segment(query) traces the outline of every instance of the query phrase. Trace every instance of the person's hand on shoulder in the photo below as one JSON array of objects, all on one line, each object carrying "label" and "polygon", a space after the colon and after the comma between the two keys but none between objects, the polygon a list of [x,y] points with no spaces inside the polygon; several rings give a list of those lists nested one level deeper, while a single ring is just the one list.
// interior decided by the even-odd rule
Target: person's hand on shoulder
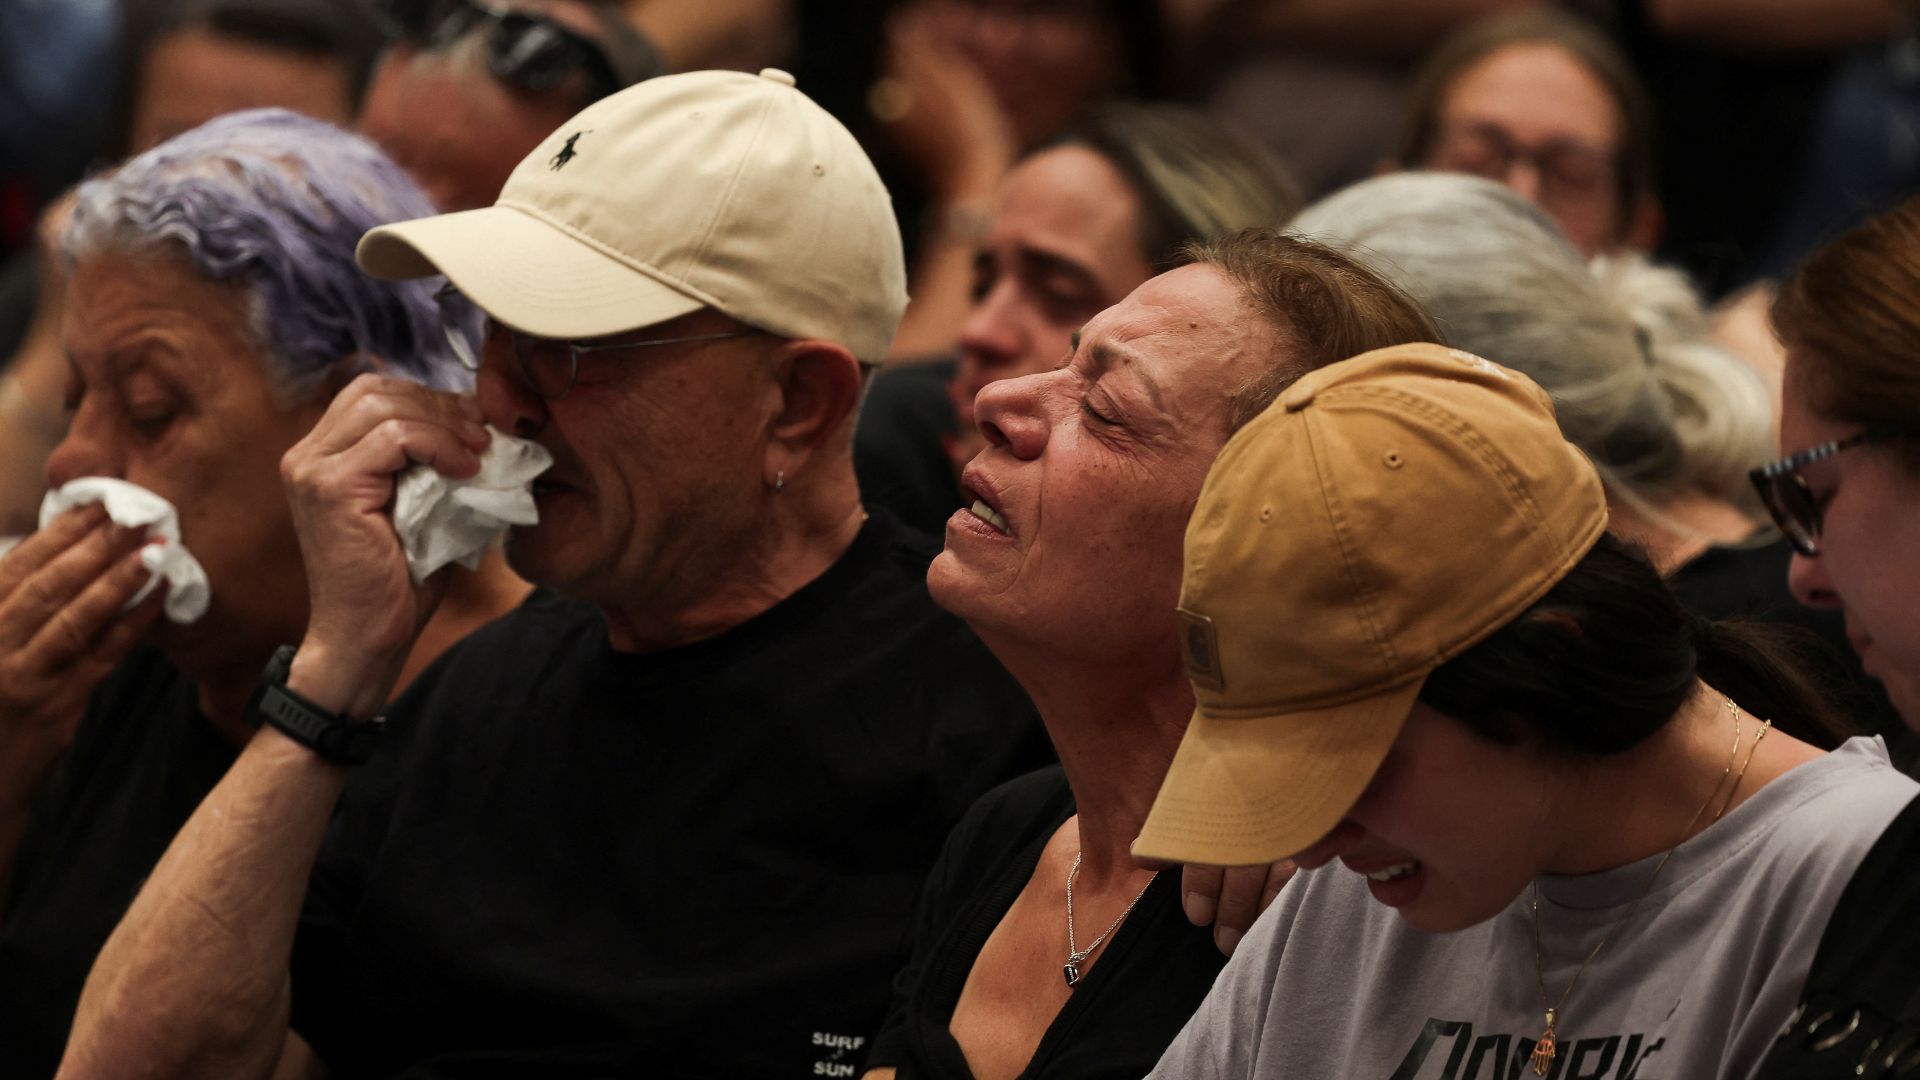
[{"label": "person's hand on shoulder", "polygon": [[1192,865],[1183,868],[1182,891],[1183,910],[1195,926],[1214,925],[1214,941],[1224,955],[1231,956],[1244,934],[1273,901],[1297,869],[1290,860],[1282,860],[1266,866],[1226,868]]}]

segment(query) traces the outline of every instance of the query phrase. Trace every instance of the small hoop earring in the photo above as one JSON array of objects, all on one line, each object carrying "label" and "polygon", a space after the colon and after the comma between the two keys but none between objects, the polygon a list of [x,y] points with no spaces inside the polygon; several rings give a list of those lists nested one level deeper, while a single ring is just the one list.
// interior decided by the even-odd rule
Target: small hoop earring
[{"label": "small hoop earring", "polygon": [[784,469],[777,472],[775,481],[773,487],[774,494],[778,495],[784,490]]}]

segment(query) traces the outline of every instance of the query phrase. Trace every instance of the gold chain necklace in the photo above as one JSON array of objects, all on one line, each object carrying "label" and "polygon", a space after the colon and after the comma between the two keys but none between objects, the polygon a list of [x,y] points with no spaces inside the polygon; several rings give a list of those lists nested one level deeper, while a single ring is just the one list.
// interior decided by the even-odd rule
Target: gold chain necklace
[{"label": "gold chain necklace", "polygon": [[1080,868],[1083,852],[1078,852],[1067,877],[1066,888],[1066,912],[1069,953],[1067,961],[1063,966],[1063,975],[1069,988],[1075,987],[1082,977],[1081,965],[1123,921],[1132,912],[1159,872],[1150,873],[1147,883],[1113,922],[1083,950],[1076,947],[1073,905],[1073,886]]},{"label": "gold chain necklace", "polygon": [[[1627,922],[1638,905],[1651,891],[1668,861],[1721,791],[1737,757],[1741,734],[1740,709],[1728,697],[1725,702],[1734,722],[1734,737],[1727,764],[1708,796],[1683,829],[1679,840],[1665,852],[1641,891],[1580,965],[1557,1001],[1551,1003],[1545,986],[1538,913],[1539,899],[1537,880],[1530,884],[1530,903],[1537,985],[1541,1002],[1545,1009],[1545,1029],[1533,1049],[1530,1062],[1535,1077],[1546,1077],[1557,1052],[1557,1023],[1562,1009],[1583,974],[1621,926]],[[1739,771],[1709,825],[1718,821],[1728,808],[1753,759],[1757,747],[1771,727],[1771,720],[1763,722]]]}]

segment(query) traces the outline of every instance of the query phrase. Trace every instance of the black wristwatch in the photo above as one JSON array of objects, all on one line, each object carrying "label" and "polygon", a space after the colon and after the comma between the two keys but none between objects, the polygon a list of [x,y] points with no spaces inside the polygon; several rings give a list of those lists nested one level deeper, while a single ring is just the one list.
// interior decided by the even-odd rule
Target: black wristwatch
[{"label": "black wristwatch", "polygon": [[327,711],[289,689],[286,684],[295,652],[295,646],[283,645],[275,651],[253,696],[248,714],[255,726],[265,723],[312,750],[323,759],[338,764],[358,764],[367,760],[376,749],[385,725],[383,717],[357,722]]}]

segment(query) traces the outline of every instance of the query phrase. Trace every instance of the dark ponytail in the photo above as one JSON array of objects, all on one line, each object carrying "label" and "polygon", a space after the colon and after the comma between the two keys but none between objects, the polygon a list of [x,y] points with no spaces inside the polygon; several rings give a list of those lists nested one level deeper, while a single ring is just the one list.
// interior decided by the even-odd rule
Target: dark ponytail
[{"label": "dark ponytail", "polygon": [[1833,647],[1808,629],[1788,623],[1736,617],[1721,621],[1699,620],[1703,632],[1695,638],[1700,679],[1763,718],[1770,718],[1782,731],[1822,749],[1832,749],[1847,738],[1868,730],[1835,702],[1849,702],[1862,710],[1872,708],[1871,700],[1863,699],[1855,687],[1841,686],[1814,673],[1835,670],[1836,660],[1819,663],[1815,660],[1833,652]]},{"label": "dark ponytail", "polygon": [[1545,748],[1584,755],[1621,753],[1661,729],[1686,703],[1698,678],[1786,732],[1822,748],[1832,748],[1854,729],[1807,675],[1803,646],[1823,644],[1800,628],[1741,620],[1713,623],[1688,614],[1645,556],[1609,533],[1533,607],[1483,641],[1432,672],[1419,700],[1501,743],[1536,742]]}]

